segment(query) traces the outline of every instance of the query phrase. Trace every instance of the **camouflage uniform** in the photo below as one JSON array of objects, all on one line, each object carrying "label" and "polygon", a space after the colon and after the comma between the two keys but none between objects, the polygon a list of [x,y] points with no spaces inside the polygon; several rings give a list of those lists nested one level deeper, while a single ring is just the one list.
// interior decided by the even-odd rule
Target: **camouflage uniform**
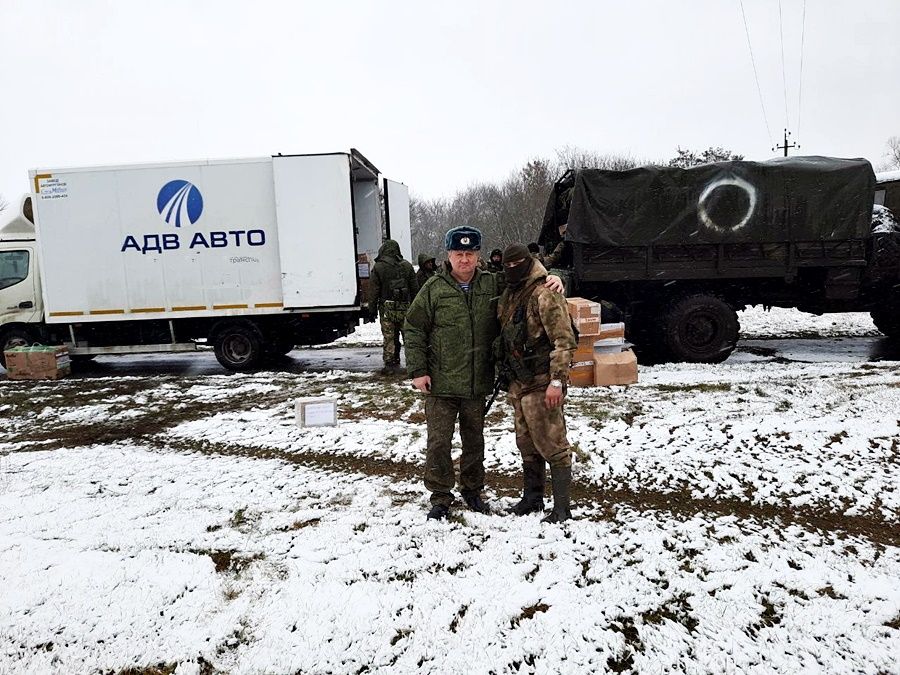
[{"label": "camouflage uniform", "polygon": [[[544,395],[551,379],[560,380],[565,385],[568,379],[568,369],[576,344],[564,298],[543,285],[548,271],[535,259],[530,273],[519,289],[507,288],[500,300],[498,314],[505,342],[511,342],[516,318],[526,321],[525,335],[536,345],[544,344],[543,353],[539,347],[533,348],[535,358],[529,366],[533,373],[522,371],[512,373],[508,399],[514,408],[517,446],[526,463],[541,458],[551,465],[571,466],[571,449],[567,439],[562,407],[548,410],[544,404]],[[508,361],[512,350],[528,350],[526,345],[504,344]],[[516,316],[519,307],[524,307],[521,317]]]},{"label": "camouflage uniform", "polygon": [[[426,375],[431,378],[431,389],[425,400],[427,427],[427,442],[424,483],[431,493],[432,517],[443,507],[445,513],[454,500],[455,473],[451,453],[454,430],[458,419],[462,446],[459,481],[460,491],[469,509],[487,511],[481,495],[484,485],[484,401],[492,390],[494,368],[492,345],[499,332],[496,305],[502,286],[502,277],[476,269],[466,292],[453,277],[448,263],[440,272],[426,282],[409,308],[405,325],[405,346],[408,374],[413,379]],[[451,237],[468,236],[462,245],[475,241],[480,246],[480,233],[475,237],[469,228],[456,228],[447,234],[447,250],[466,250],[451,248]]]},{"label": "camouflage uniform", "polygon": [[424,285],[426,281],[437,273],[437,269],[434,265],[431,270],[427,269],[426,265],[430,260],[433,264],[436,258],[425,253],[420,253],[418,256],[418,269],[416,272],[417,289],[421,289]]},{"label": "camouflage uniform", "polygon": [[386,240],[380,249],[370,278],[369,289],[369,304],[378,306],[383,337],[383,360],[386,368],[398,368],[400,361],[400,339],[407,309],[417,290],[415,272],[409,262],[403,259],[397,242],[393,240]]},{"label": "camouflage uniform", "polygon": [[[571,448],[567,438],[562,406],[548,409],[545,404],[545,396],[551,380],[560,380],[564,392],[568,377],[568,367],[577,344],[564,298],[543,286],[548,273],[539,261],[528,256],[522,264],[531,264],[531,270],[520,283],[510,284],[499,300],[498,315],[501,325],[501,350],[510,380],[509,400],[514,409],[516,443],[523,460],[523,497],[511,510],[518,515],[542,511],[546,472],[545,461],[550,465],[553,479],[554,508],[545,522],[560,522],[571,517],[569,509],[569,493],[571,481]],[[523,257],[527,254],[522,246]]]}]

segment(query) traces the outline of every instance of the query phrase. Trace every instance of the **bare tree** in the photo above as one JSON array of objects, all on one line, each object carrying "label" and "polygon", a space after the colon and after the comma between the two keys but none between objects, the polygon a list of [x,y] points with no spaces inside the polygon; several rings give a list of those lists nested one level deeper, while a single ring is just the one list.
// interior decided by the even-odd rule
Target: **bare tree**
[{"label": "bare tree", "polygon": [[573,168],[594,168],[625,171],[638,165],[638,161],[627,155],[604,154],[573,147],[566,147],[557,151],[555,159],[533,158],[498,182],[482,182],[474,183],[456,193],[452,198],[430,200],[413,198],[410,205],[411,215],[412,245],[414,253],[442,254],[443,250],[443,235],[449,229],[462,225],[476,226],[484,235],[484,249],[503,248],[513,242],[529,243],[536,240],[540,232],[544,210],[554,184],[566,170]]},{"label": "bare tree", "polygon": [[888,139],[886,144],[888,149],[886,155],[887,164],[886,169],[900,169],[900,136],[893,136]]},{"label": "bare tree", "polygon": [[0,212],[4,211],[9,205],[9,203],[4,197],[1,193],[0,196]]}]

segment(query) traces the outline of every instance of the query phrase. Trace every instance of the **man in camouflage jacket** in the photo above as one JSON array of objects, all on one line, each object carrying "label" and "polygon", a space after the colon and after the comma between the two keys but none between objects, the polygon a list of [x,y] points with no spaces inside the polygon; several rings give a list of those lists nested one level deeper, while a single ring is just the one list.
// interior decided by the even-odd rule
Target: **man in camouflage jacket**
[{"label": "man in camouflage jacket", "polygon": [[545,462],[550,464],[554,505],[544,522],[560,522],[570,518],[571,448],[567,438],[562,406],[565,397],[569,366],[577,344],[564,298],[544,287],[547,270],[520,244],[513,244],[504,251],[503,262],[508,284],[499,302],[498,315],[501,327],[502,358],[510,380],[509,399],[513,406],[517,446],[522,454],[524,486],[522,499],[511,510],[518,515],[542,511],[545,486]]}]

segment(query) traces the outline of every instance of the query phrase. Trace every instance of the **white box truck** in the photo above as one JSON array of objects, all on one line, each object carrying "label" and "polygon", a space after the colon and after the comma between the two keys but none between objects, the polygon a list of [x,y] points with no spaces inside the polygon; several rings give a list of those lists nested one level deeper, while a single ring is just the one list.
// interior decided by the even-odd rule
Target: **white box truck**
[{"label": "white box truck", "polygon": [[248,159],[30,171],[33,193],[23,196],[9,221],[0,228],[0,345],[4,349],[29,342],[64,343],[75,360],[105,354],[193,351],[203,342],[213,346],[218,361],[229,370],[255,369],[267,356],[285,354],[296,345],[329,342],[353,330],[361,317],[370,317],[363,291],[370,264],[385,237],[397,239],[406,258],[410,258],[409,199],[406,185],[382,178],[378,169],[355,149],[347,153],[278,156]]}]

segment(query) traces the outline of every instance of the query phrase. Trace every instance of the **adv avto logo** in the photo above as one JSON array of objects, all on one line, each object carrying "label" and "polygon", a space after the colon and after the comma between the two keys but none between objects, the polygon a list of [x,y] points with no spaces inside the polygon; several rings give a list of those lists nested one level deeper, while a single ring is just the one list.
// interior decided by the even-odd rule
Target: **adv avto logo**
[{"label": "adv avto logo", "polygon": [[164,185],[159,192],[157,199],[157,209],[167,223],[172,224],[176,227],[181,227],[182,222],[188,221],[193,225],[199,218],[203,209],[203,200],[200,192],[197,187],[185,180],[173,180]]}]

